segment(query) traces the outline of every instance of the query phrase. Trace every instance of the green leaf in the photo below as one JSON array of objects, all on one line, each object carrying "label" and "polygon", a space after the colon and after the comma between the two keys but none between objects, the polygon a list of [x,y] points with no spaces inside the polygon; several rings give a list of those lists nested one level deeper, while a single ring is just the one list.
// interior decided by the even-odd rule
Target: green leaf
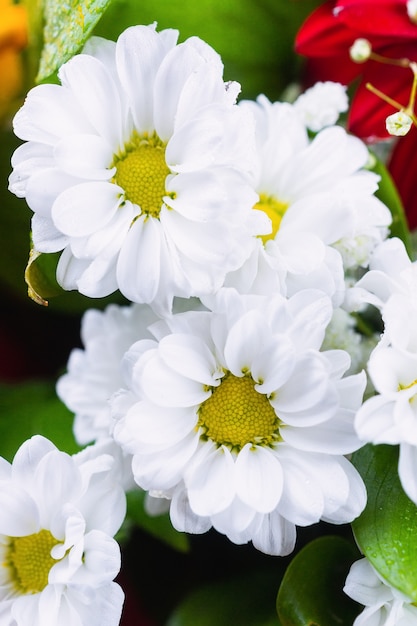
[{"label": "green leaf", "polygon": [[95,33],[114,40],[123,30],[131,25],[157,22],[158,30],[173,28],[180,30],[180,42],[191,36],[198,36],[211,45],[222,57],[225,67],[225,80],[236,80],[242,84],[242,97],[252,98],[263,92],[271,99],[277,99],[287,85],[298,78],[301,58],[296,56],[293,50],[295,35],[303,20],[321,0],[290,1],[286,0],[198,0],[183,0],[177,3],[170,0],[115,0],[96,28]]},{"label": "green leaf", "polygon": [[325,536],[317,539],[308,544],[294,557],[285,574],[277,596],[277,610],[283,626],[351,626],[355,617],[359,612],[359,606],[343,593],[343,587],[352,562],[358,559],[359,555],[354,544],[340,537],[334,536]]},{"label": "green leaf", "polygon": [[175,530],[172,525],[168,514],[164,514],[155,516],[150,516],[145,509],[145,501],[146,495],[144,491],[138,489],[127,493],[127,515],[119,539],[123,540],[124,537],[128,538],[133,524],[138,526],[169,546],[180,552],[188,552],[189,548],[188,536]]},{"label": "green leaf", "polygon": [[281,626],[274,609],[274,601],[279,579],[269,571],[258,570],[246,575],[209,584],[194,591],[183,601],[167,621],[166,626],[228,626],[232,625],[251,626]]},{"label": "green leaf", "polygon": [[76,443],[72,431],[73,415],[56,396],[54,384],[49,382],[31,382],[17,385],[0,385],[0,455],[11,462],[16,451],[25,440],[36,434],[40,434],[51,440],[59,449],[71,454],[78,452],[80,448]]},{"label": "green leaf", "polygon": [[417,599],[417,507],[406,495],[401,486],[397,473],[398,459],[398,447],[386,445],[373,446],[367,445],[353,455],[352,461],[362,476],[366,485],[368,496],[367,505],[363,513],[352,525],[358,545],[377,571],[392,585],[410,597],[415,603]]},{"label": "green leaf", "polygon": [[45,23],[43,36],[44,40],[44,45],[41,55],[39,71],[37,78],[38,82],[45,79],[58,70],[60,66],[80,50],[84,44],[102,15],[113,0],[68,0],[64,3],[57,0],[44,0],[43,8]]},{"label": "green leaf", "polygon": [[55,277],[56,273],[56,268],[60,255],[59,253],[51,254],[43,254],[38,252],[32,248],[30,252],[29,259],[25,273],[25,280],[27,284],[29,297],[39,304],[44,306],[48,306],[47,298],[56,296],[63,292],[62,288],[58,284]]},{"label": "green leaf", "polygon": [[412,255],[412,248],[409,231],[402,202],[392,178],[384,164],[372,154],[372,156],[375,160],[372,164],[371,170],[380,176],[379,187],[375,194],[389,209],[392,215],[392,223],[390,227],[390,235],[401,239],[404,243],[409,254]]}]

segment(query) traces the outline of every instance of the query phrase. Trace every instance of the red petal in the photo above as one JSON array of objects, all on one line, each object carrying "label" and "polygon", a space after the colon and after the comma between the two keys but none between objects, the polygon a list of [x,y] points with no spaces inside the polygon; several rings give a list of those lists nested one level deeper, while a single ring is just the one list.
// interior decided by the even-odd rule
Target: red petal
[{"label": "red petal", "polygon": [[409,133],[404,137],[399,139],[392,154],[388,167],[395,182],[404,205],[409,228],[412,230],[417,228],[417,177],[413,166],[417,149],[417,129],[412,128]]},{"label": "red petal", "polygon": [[349,56],[349,49],[354,39],[350,31],[335,19],[333,13],[335,2],[330,1],[319,7],[310,15],[301,27],[296,37],[295,44],[295,49],[298,53],[309,57],[305,70],[305,84],[310,85],[320,80],[326,80],[348,84],[361,73],[362,69],[359,65],[352,62]]},{"label": "red petal", "polygon": [[406,4],[406,0],[342,0],[337,3],[336,14],[339,19],[350,29],[361,32],[361,37],[382,36],[392,42],[393,38],[407,39],[411,39],[415,41],[417,37],[417,25],[413,24],[407,14]]},{"label": "red petal", "polygon": [[352,35],[348,29],[334,17],[333,10],[335,5],[335,1],[329,1],[317,8],[306,20],[302,25],[295,39],[295,50],[300,54],[311,57],[324,57],[335,54],[345,54],[352,43]]}]

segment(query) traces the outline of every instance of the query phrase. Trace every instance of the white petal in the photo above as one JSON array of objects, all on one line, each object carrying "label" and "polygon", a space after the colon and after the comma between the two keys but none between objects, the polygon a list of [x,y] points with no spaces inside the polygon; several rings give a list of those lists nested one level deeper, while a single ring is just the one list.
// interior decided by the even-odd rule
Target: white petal
[{"label": "white petal", "polygon": [[135,480],[140,487],[147,490],[165,491],[173,488],[182,481],[187,465],[195,454],[199,443],[199,436],[194,432],[190,432],[187,437],[178,443],[160,451],[153,451],[146,455],[135,455],[133,459],[132,468],[134,474]]},{"label": "white petal", "polygon": [[194,431],[198,419],[194,408],[162,408],[148,402],[142,401],[134,405],[128,412],[125,419],[126,426],[132,439],[132,452],[139,453],[145,453],[149,452],[149,447],[161,449],[175,445],[187,437],[188,434]]},{"label": "white petal", "polygon": [[117,271],[118,283],[123,294],[133,302],[152,303],[158,292],[162,271],[170,271],[165,267],[161,267],[161,248],[164,244],[162,240],[164,237],[163,230],[158,220],[151,218],[147,219],[143,215],[138,217],[128,232],[119,257]]},{"label": "white petal", "polygon": [[80,477],[71,457],[57,450],[54,450],[45,455],[36,468],[35,479],[35,484],[36,492],[40,494],[41,510],[41,524],[47,528],[56,511],[60,509],[65,503],[71,501],[75,496],[81,487]]},{"label": "white petal", "polygon": [[64,235],[57,229],[55,227],[51,219],[42,217],[37,214],[34,214],[31,221],[32,229],[32,237],[35,249],[40,252],[48,253],[60,251],[68,245],[68,237]]},{"label": "white petal", "polygon": [[108,180],[115,174],[115,168],[109,169],[113,155],[110,146],[100,136],[84,134],[85,135],[73,135],[62,140],[55,146],[54,152],[54,156],[59,167],[69,174],[84,179]]},{"label": "white petal", "polygon": [[212,63],[212,57],[208,60],[206,52],[209,46],[205,45],[204,55],[200,45],[196,46],[194,40],[190,40],[174,47],[166,54],[157,73],[154,86],[155,93],[154,110],[154,120],[156,132],[161,139],[166,140],[173,134],[179,99],[185,84],[191,74],[206,66],[207,62]]},{"label": "white petal", "polygon": [[17,113],[13,121],[14,130],[17,136],[25,140],[29,140],[51,145],[55,144],[59,138],[82,132],[91,132],[92,128],[83,115],[72,93],[60,85],[44,84],[33,88],[28,94],[24,105]]},{"label": "white petal", "polygon": [[154,358],[149,360],[144,367],[140,383],[144,393],[151,401],[160,406],[175,407],[187,407],[196,406],[200,404],[210,396],[211,392],[201,383],[186,377],[176,372],[167,366],[158,355]]},{"label": "white petal", "polygon": [[395,402],[390,400],[384,396],[375,396],[368,399],[359,410],[355,418],[355,428],[361,440],[371,442],[375,444],[385,443],[392,444],[398,444],[400,441],[400,435],[398,427],[394,421],[394,412]]},{"label": "white petal", "polygon": [[71,237],[82,237],[92,234],[108,224],[115,214],[122,200],[121,195],[122,190],[118,186],[108,182],[87,182],[79,184],[62,192],[55,202],[52,208],[52,216],[55,226],[65,234]]},{"label": "white petal", "polygon": [[264,327],[261,313],[256,309],[245,314],[234,324],[229,332],[224,349],[224,356],[228,369],[236,376],[241,376],[247,371],[251,371],[252,362],[259,352],[261,352],[270,338],[267,333]]},{"label": "white petal", "polygon": [[277,392],[270,401],[279,416],[286,423],[297,426],[305,426],[323,422],[334,414],[338,406],[338,397],[334,388],[330,385],[324,370],[323,364],[316,353],[312,352],[306,356],[299,359],[290,378]]},{"label": "white petal", "polygon": [[294,524],[283,517],[275,510],[270,513],[262,516],[261,520],[257,529],[253,531],[252,542],[254,547],[266,554],[274,556],[285,556],[291,553],[295,547],[296,535],[296,528]]},{"label": "white petal", "polygon": [[159,354],[166,365],[176,372],[189,379],[199,382],[206,385],[213,385],[217,376],[215,374],[218,367],[214,356],[205,342],[199,336],[176,333],[165,337],[159,342]]},{"label": "white petal", "polygon": [[[171,47],[175,46],[178,34],[175,30],[166,31],[164,36],[156,32],[153,26],[135,26],[125,30],[118,40],[116,50],[116,60],[119,77],[129,100],[135,125],[142,132],[155,129],[153,115],[153,84],[161,62]],[[169,99],[168,94],[164,94],[164,99]]]},{"label": "white petal", "polygon": [[280,388],[291,375],[296,361],[294,348],[288,337],[284,335],[275,335],[273,344],[257,354],[252,363],[251,368],[251,374],[255,381],[263,381],[254,387],[259,393],[266,394],[270,394]]},{"label": "white petal", "polygon": [[277,505],[281,496],[283,487],[283,474],[281,466],[277,458],[268,450],[259,446],[253,446],[247,443],[238,454],[235,465],[236,479],[236,491],[238,496],[249,506],[254,508],[257,512],[264,513],[270,513]]},{"label": "white petal", "polygon": [[178,487],[173,494],[170,510],[170,515],[171,521],[175,529],[181,532],[186,532],[194,534],[201,534],[206,532],[210,529],[212,525],[209,517],[204,517],[196,515],[191,509],[189,503],[186,489]]},{"label": "white petal", "polygon": [[223,510],[229,506],[235,495],[235,472],[234,461],[231,454],[227,448],[223,447],[214,451],[199,463],[194,465],[187,474],[185,478],[185,483],[188,489],[188,494],[190,506],[193,512],[200,516],[210,516]]},{"label": "white petal", "polygon": [[400,448],[398,468],[399,477],[404,490],[410,499],[417,504],[417,447],[405,443],[401,443]]},{"label": "white petal", "polygon": [[0,534],[13,537],[30,535],[40,531],[40,520],[37,506],[29,494],[22,488],[12,482],[8,482],[0,484],[0,506],[2,512],[0,522]]},{"label": "white petal", "polygon": [[57,168],[44,169],[31,176],[28,182],[26,190],[26,199],[30,208],[40,216],[51,218],[51,211],[53,204],[58,196],[67,189],[72,187],[81,181],[73,176]]},{"label": "white petal", "polygon": [[86,118],[99,135],[108,142],[109,146],[112,146],[115,153],[121,146],[124,138],[123,117],[124,113],[117,88],[109,72],[100,60],[85,54],[79,54],[72,58],[60,68],[59,74],[62,84],[71,91],[82,109]]},{"label": "white petal", "polygon": [[316,476],[312,476],[312,472],[317,454],[315,457],[305,453],[301,455],[292,451],[287,451],[283,446],[279,446],[277,454],[284,471],[284,480],[283,491],[278,510],[285,518],[296,525],[305,526],[318,522],[322,515],[325,504],[321,484],[317,480]]}]

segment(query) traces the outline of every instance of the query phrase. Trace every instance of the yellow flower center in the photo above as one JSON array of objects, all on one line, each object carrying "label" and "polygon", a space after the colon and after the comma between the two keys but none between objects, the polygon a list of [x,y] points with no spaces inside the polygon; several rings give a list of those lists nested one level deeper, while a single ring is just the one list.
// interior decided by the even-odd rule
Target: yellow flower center
[{"label": "yellow flower center", "polygon": [[32,594],[41,592],[47,586],[49,573],[52,567],[58,561],[51,556],[51,549],[60,542],[47,530],[43,529],[37,533],[28,536],[18,537],[11,537],[10,542],[8,546],[6,559],[3,565],[9,568],[13,581],[16,590],[23,594]]},{"label": "yellow flower center", "polygon": [[165,181],[170,172],[165,160],[165,145],[155,133],[151,135],[145,134],[139,136],[136,132],[131,141],[125,148],[123,154],[115,157],[112,166],[116,166],[116,173],[113,180],[116,184],[123,188],[126,198],[141,208],[141,212],[153,217],[158,217],[163,204],[163,197],[167,195],[173,196],[165,191]]},{"label": "yellow flower center", "polygon": [[281,201],[272,196],[260,192],[260,200],[255,204],[254,209],[264,211],[271,220],[272,224],[272,232],[266,235],[260,236],[265,245],[268,240],[274,239],[280,227],[281,221],[285,213],[288,208],[289,204]]},{"label": "yellow flower center", "polygon": [[232,449],[239,450],[249,443],[260,445],[269,445],[281,439],[279,432],[280,421],[269,401],[267,396],[258,392],[254,387],[255,383],[250,375],[239,377],[227,373],[218,387],[213,388],[212,394],[199,408],[199,414],[198,427],[203,428],[204,438],[210,439],[219,445],[225,445]]}]

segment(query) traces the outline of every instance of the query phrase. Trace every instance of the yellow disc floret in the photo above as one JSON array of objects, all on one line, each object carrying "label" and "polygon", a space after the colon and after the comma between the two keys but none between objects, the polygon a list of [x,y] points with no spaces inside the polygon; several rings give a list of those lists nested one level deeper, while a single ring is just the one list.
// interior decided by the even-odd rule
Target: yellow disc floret
[{"label": "yellow disc floret", "polygon": [[36,533],[28,536],[18,537],[11,537],[7,550],[4,566],[9,568],[10,574],[16,590],[20,593],[27,594],[39,593],[47,586],[49,573],[53,565],[58,561],[51,556],[51,549],[60,542],[53,536],[49,530],[44,529]]},{"label": "yellow disc floret", "polygon": [[124,190],[125,198],[141,208],[141,212],[153,217],[158,217],[163,204],[163,197],[168,195],[165,188],[166,179],[170,172],[165,160],[165,145],[156,134],[149,135],[145,134],[139,135],[135,133],[130,142],[126,145],[123,153],[115,158],[112,165],[116,167],[116,174],[112,180]]},{"label": "yellow disc floret", "polygon": [[289,204],[281,201],[277,199],[273,196],[261,193],[259,195],[259,200],[254,207],[254,209],[264,211],[271,220],[272,224],[272,232],[266,235],[260,236],[265,244],[268,240],[274,239],[280,227],[281,221],[285,213],[288,208]]},{"label": "yellow disc floret", "polygon": [[254,387],[255,383],[250,375],[239,377],[227,373],[218,387],[214,388],[210,397],[200,406],[198,426],[202,428],[204,437],[213,441],[219,445],[225,445],[234,450],[239,450],[249,443],[260,445],[269,445],[281,439],[279,433],[279,419],[265,394],[259,393]]}]

